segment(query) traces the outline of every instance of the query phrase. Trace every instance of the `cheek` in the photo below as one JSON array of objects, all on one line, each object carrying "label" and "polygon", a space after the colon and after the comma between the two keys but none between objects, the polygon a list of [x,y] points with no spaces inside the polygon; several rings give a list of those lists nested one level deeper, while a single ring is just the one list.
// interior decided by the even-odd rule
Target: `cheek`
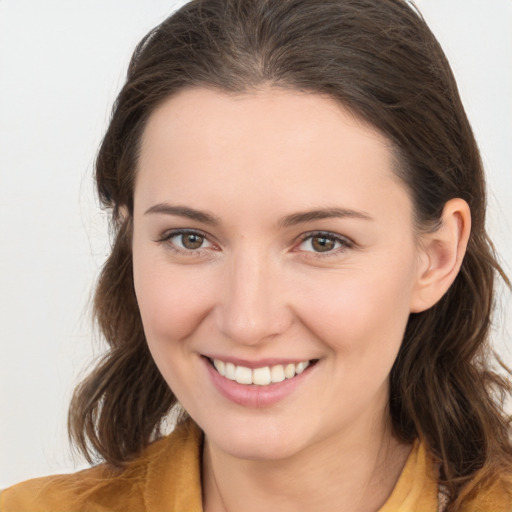
[{"label": "cheek", "polygon": [[164,261],[155,261],[134,253],[134,286],[144,328],[149,345],[165,340],[181,340],[187,337],[197,326],[201,319],[207,314],[211,304],[212,290],[215,286],[210,275],[207,280],[197,268],[175,267]]},{"label": "cheek", "polygon": [[311,283],[300,291],[301,305],[299,315],[310,330],[320,339],[330,346],[332,350],[345,356],[353,356],[368,361],[381,356],[396,354],[401,343],[409,314],[411,281],[408,274],[397,268],[389,268],[387,272],[373,271],[366,268],[364,272],[355,270],[348,273],[327,276],[324,282]]},{"label": "cheek", "polygon": [[326,360],[329,369],[326,373],[329,377],[324,384],[326,390],[331,389],[334,394],[331,399],[338,403],[342,403],[345,413],[356,415],[378,395],[382,397],[386,393],[389,374],[398,354],[409,313],[407,301],[399,283],[377,283],[368,276],[346,278],[323,288],[323,293],[319,293],[318,288],[305,291],[302,312],[303,323],[321,344],[329,350],[329,356]]}]

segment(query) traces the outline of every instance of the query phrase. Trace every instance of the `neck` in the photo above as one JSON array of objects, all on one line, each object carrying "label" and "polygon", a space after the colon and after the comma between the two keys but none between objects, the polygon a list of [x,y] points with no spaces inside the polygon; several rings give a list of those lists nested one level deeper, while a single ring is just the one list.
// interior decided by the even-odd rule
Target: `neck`
[{"label": "neck", "polygon": [[206,437],[203,454],[203,499],[205,512],[231,512],[235,511],[254,512],[264,510],[268,512],[303,512],[320,509],[325,512],[375,512],[383,505],[393,490],[410,451],[410,446],[402,444],[392,436],[389,419],[383,421],[357,425],[348,432],[342,432],[318,442],[284,460],[248,460],[240,459],[221,450]]}]

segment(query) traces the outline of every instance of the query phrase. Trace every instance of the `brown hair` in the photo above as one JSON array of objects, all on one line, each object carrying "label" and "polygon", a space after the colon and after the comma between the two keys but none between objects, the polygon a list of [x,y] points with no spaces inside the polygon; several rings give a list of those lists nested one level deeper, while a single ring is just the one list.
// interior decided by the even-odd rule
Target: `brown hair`
[{"label": "brown hair", "polygon": [[[402,346],[391,373],[390,411],[396,436],[407,442],[421,436],[441,465],[440,479],[451,495],[451,511],[512,464],[509,421],[502,408],[504,396],[509,392],[508,381],[492,371],[488,339],[493,303],[493,284],[497,272],[510,284],[498,265],[485,228],[486,193],[482,165],[475,139],[461,103],[452,72],[440,46],[419,13],[403,0],[192,0],[148,34],[137,47],[131,61],[126,82],[115,103],[111,120],[96,161],[97,188],[103,205],[111,209],[115,239],[111,253],[102,271],[95,295],[95,315],[110,348],[95,369],[77,388],[69,412],[70,436],[91,462],[94,454],[117,466],[138,454],[153,439],[161,434],[161,423],[177,401],[154,364],[148,350],[133,287],[131,249],[131,217],[133,206],[133,189],[140,139],[149,116],[165,100],[184,87],[205,86],[233,92],[246,92],[264,83],[330,96],[381,131],[394,143],[398,157],[397,173],[412,193],[418,227],[436,225],[446,201],[459,196],[468,202],[472,215],[472,231],[461,271],[446,295],[430,310],[410,316]],[[129,212],[124,219],[120,214],[120,206]]]}]

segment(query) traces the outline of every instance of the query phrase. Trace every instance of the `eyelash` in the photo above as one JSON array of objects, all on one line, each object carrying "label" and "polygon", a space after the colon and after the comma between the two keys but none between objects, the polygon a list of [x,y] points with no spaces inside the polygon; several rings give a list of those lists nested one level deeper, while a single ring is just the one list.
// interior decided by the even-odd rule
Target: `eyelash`
[{"label": "eyelash", "polygon": [[[322,258],[340,254],[353,247],[354,243],[345,237],[326,231],[316,231],[310,232],[301,236],[298,246],[300,246],[308,240],[313,240],[316,238],[324,238],[339,244],[341,246],[333,250],[327,251],[325,253],[314,251],[301,251],[307,254],[315,254],[309,257]],[[166,233],[155,241],[159,243],[167,243],[168,248],[174,252],[188,256],[202,256],[204,251],[208,248],[198,248],[197,250],[189,249],[181,249],[171,242],[173,238],[185,235],[196,235],[211,244],[214,244],[209,241],[207,236],[200,231],[188,229],[178,229]],[[294,249],[293,252],[299,252],[299,249]]]},{"label": "eyelash", "polygon": [[316,238],[324,238],[335,242],[340,244],[340,247],[334,249],[323,253],[315,251],[303,251],[309,254],[314,254],[314,258],[323,258],[331,256],[339,255],[343,253],[354,246],[354,243],[345,237],[330,232],[324,231],[316,231],[305,234],[300,240],[299,246],[303,244],[308,240],[312,241]]},{"label": "eyelash", "polygon": [[188,229],[178,229],[166,233],[156,241],[159,243],[166,243],[167,247],[174,252],[184,255],[189,256],[202,256],[204,251],[207,248],[198,248],[197,250],[185,249],[181,249],[171,242],[173,238],[185,235],[195,235],[210,243],[207,236],[201,232],[196,230]]}]

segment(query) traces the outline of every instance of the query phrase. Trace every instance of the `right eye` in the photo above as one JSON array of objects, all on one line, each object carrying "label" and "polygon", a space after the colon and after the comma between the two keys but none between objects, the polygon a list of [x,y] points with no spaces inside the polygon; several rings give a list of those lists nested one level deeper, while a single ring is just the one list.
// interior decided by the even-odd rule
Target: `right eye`
[{"label": "right eye", "polygon": [[159,241],[168,244],[171,249],[181,253],[188,253],[199,252],[203,249],[211,248],[213,244],[203,235],[199,232],[188,230],[174,230],[165,234]]}]

